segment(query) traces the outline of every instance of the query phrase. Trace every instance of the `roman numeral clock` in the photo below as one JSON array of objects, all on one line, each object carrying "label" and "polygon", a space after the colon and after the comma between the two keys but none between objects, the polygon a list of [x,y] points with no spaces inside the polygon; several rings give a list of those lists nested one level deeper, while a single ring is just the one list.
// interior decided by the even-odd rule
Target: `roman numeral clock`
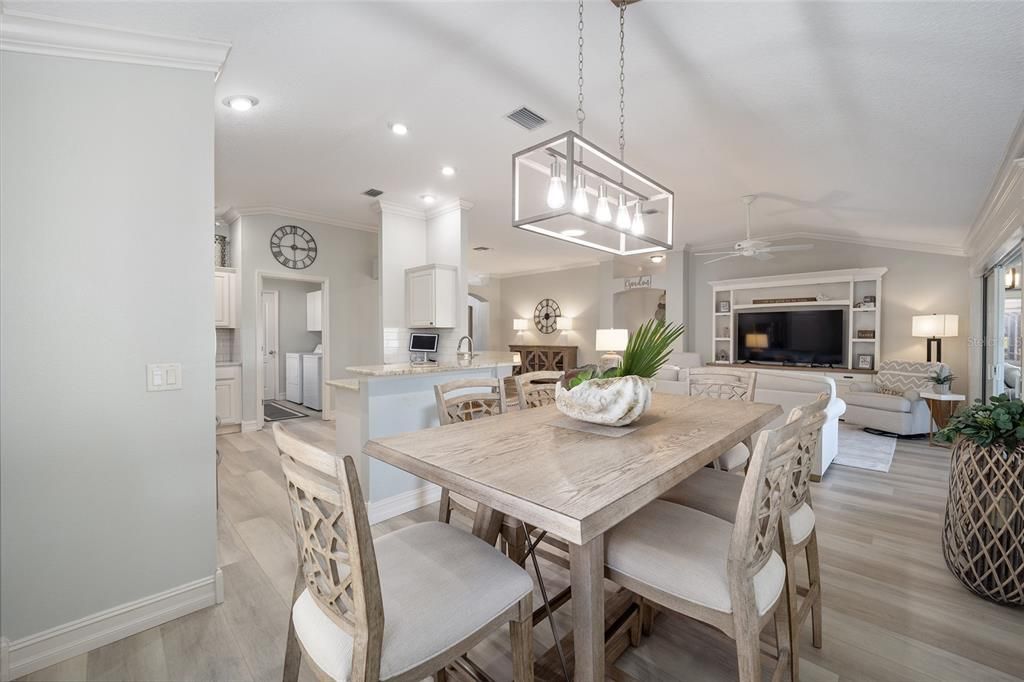
[{"label": "roman numeral clock", "polygon": [[304,269],[308,267],[315,261],[317,254],[317,245],[312,235],[303,228],[293,225],[286,225],[275,230],[270,239],[270,249],[275,259],[284,266],[293,269]]}]

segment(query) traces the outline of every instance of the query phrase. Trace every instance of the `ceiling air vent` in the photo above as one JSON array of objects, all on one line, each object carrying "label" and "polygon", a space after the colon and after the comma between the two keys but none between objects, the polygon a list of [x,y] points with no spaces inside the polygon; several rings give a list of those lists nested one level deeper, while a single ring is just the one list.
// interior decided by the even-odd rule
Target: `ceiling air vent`
[{"label": "ceiling air vent", "polygon": [[536,129],[547,122],[547,120],[535,112],[525,107],[521,107],[507,115],[507,118],[518,125],[528,130]]},{"label": "ceiling air vent", "polygon": [[472,250],[479,252],[484,252],[492,250],[492,248],[487,246],[477,246],[472,248],[474,249]]},{"label": "ceiling air vent", "polygon": [[375,188],[371,188],[361,193],[364,195],[370,197],[375,198],[383,194],[383,191]]}]

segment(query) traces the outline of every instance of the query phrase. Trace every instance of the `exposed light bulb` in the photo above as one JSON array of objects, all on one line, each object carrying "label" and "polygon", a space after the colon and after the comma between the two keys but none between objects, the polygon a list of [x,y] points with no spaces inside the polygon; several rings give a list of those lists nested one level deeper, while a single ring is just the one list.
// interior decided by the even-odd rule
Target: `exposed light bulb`
[{"label": "exposed light bulb", "polygon": [[576,177],[576,184],[574,194],[572,207],[574,212],[579,215],[586,215],[589,211],[589,201],[586,190],[585,176],[579,173]]},{"label": "exposed light bulb", "polygon": [[549,185],[547,196],[547,204],[549,208],[554,209],[562,208],[565,204],[565,194],[562,179],[559,170],[557,161],[551,165],[551,179]]},{"label": "exposed light bulb", "polygon": [[608,223],[612,217],[607,196],[607,187],[603,184],[599,189],[599,194],[596,207],[595,218],[599,223]]},{"label": "exposed light bulb", "polygon": [[637,200],[631,227],[631,232],[635,235],[640,235],[644,234],[645,229],[642,214],[642,203]]},{"label": "exposed light bulb", "polygon": [[619,229],[624,230],[630,229],[631,223],[627,208],[625,195],[620,193],[619,196],[618,206],[616,220],[616,225]]}]

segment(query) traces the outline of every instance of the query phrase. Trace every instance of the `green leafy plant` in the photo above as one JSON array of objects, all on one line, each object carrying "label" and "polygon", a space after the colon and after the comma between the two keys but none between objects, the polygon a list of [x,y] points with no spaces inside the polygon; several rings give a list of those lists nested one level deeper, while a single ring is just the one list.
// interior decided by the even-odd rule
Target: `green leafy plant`
[{"label": "green leafy plant", "polygon": [[957,377],[951,373],[947,374],[943,374],[940,372],[936,372],[929,376],[932,382],[937,385],[951,385],[952,383]]},{"label": "green leafy plant", "polygon": [[969,407],[960,410],[950,419],[946,427],[939,431],[936,436],[940,441],[953,442],[958,436],[969,439],[981,446],[1002,445],[1009,451],[1013,451],[1024,438],[1024,401],[1004,395],[991,397],[987,404],[978,399]]},{"label": "green leafy plant", "polygon": [[673,343],[685,332],[685,325],[668,323],[652,319],[643,324],[629,339],[620,365],[611,376],[626,376],[633,375],[645,378],[653,378],[670,356]]}]

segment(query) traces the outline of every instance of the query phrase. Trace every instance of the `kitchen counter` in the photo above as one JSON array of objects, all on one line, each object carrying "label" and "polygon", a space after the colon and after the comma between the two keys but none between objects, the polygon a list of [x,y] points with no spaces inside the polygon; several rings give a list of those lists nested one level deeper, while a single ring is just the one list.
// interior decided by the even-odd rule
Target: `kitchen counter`
[{"label": "kitchen counter", "polygon": [[380,377],[402,376],[481,369],[488,369],[500,367],[510,367],[518,364],[513,353],[490,351],[484,351],[474,354],[473,360],[460,360],[454,357],[441,358],[435,363],[427,365],[414,365],[410,363],[398,363],[377,365],[346,367],[347,371],[363,376]]},{"label": "kitchen counter", "polygon": [[216,367],[227,367],[236,366],[240,367],[242,363],[239,361],[216,361]]},{"label": "kitchen counter", "polygon": [[352,391],[359,391],[359,379],[336,379],[334,380],[329,380],[325,382],[326,385]]}]

